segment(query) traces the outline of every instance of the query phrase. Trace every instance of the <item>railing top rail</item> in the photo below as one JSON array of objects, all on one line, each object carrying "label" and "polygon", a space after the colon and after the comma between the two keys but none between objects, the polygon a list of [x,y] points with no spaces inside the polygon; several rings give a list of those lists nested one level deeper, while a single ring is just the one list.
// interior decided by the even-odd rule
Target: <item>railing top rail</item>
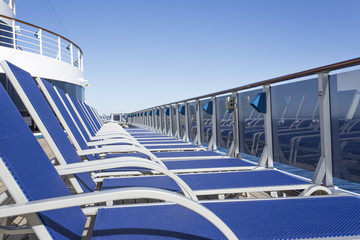
[{"label": "railing top rail", "polygon": [[28,25],[32,27],[40,29],[54,35],[59,37],[65,40],[73,45],[77,48],[78,48],[82,56],[83,54],[83,53],[80,47],[76,44],[67,38],[60,35],[50,30],[48,30],[39,26],[23,21],[15,18],[10,17],[0,14],[0,17],[16,21],[17,22],[22,23],[26,25]]},{"label": "railing top rail", "polygon": [[336,70],[343,68],[355,66],[360,64],[360,57],[352,59],[324,66],[303,71],[282,76],[258,82],[245,85],[238,87],[220,91],[212,93],[183,100],[169,103],[153,107],[150,108],[157,108],[163,106],[182,103],[197,100],[211,97],[228,93],[235,92],[261,86],[266,85],[277,83],[289,80],[308,76],[324,72],[328,72]]}]

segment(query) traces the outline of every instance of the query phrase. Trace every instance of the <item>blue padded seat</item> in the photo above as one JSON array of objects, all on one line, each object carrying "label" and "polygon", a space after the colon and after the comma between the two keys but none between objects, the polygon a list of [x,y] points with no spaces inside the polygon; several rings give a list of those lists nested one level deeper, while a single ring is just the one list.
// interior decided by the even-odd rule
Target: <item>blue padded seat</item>
[{"label": "blue padded seat", "polygon": [[161,148],[162,149],[169,149],[186,148],[198,148],[198,146],[191,144],[180,144],[178,145],[165,145],[149,146],[145,146],[146,148],[150,150],[153,149],[157,149]]},{"label": "blue padded seat", "polygon": [[[317,238],[353,237],[354,240],[360,233],[360,199],[353,197],[323,197],[321,198],[296,198],[244,201],[208,202],[203,204],[223,220],[233,231],[240,240],[294,239]],[[174,205],[121,208],[115,209],[99,209],[93,232],[93,239],[194,239],[226,239],[223,235],[203,218],[180,206]],[[158,221],[152,220],[155,215]]]},{"label": "blue padded seat", "polygon": [[144,144],[172,144],[176,143],[181,144],[185,144],[185,142],[183,141],[177,140],[173,140],[159,141],[153,140],[155,141],[150,141],[138,140],[139,143]]},{"label": "blue padded seat", "polygon": [[[164,161],[164,163],[169,170],[188,169],[214,168],[239,167],[250,167],[255,166],[257,165],[235,158],[225,158],[223,159],[211,159],[195,160],[175,161],[177,160]],[[136,168],[131,168],[132,171],[149,171],[148,169]],[[122,171],[124,168],[120,169],[112,169],[106,170],[109,172],[115,172]],[[131,169],[127,169],[125,170],[129,170]]]},{"label": "blue padded seat", "polygon": [[[195,191],[206,190],[242,188],[279,186],[290,185],[298,185],[309,184],[309,182],[296,178],[275,170],[266,170],[262,171],[254,171],[232,172],[211,173],[201,174],[183,174],[178,176],[187,183],[191,189]],[[133,187],[137,186],[156,187],[173,191],[181,191],[173,180],[166,176],[146,176],[144,177],[137,177],[104,179],[102,189],[111,189],[121,187]]]},{"label": "blue padded seat", "polygon": [[168,161],[164,161],[164,163],[167,167],[167,168],[171,170],[176,169],[188,169],[195,168],[199,169],[204,168],[210,168],[231,167],[248,167],[255,166],[255,164],[235,158],[226,158],[222,159],[214,159],[192,160],[178,161],[174,160]]},{"label": "blue padded seat", "polygon": [[161,158],[180,157],[203,157],[220,156],[218,157],[224,156],[220,154],[212,151],[184,151],[182,152],[157,152],[153,153],[156,157]]}]

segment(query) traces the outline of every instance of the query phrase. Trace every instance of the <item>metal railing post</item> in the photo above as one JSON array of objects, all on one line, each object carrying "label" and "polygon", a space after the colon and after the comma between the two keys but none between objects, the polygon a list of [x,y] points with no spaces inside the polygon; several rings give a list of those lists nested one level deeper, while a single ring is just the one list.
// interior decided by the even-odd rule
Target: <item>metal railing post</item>
[{"label": "metal railing post", "polygon": [[177,104],[176,105],[176,129],[175,138],[179,139],[181,138],[180,133],[180,125],[181,127],[180,121],[180,117],[179,106],[181,105]]},{"label": "metal railing post", "polygon": [[173,136],[173,107],[171,104],[169,107],[169,127],[168,134],[169,136]]},{"label": "metal railing post", "polygon": [[58,52],[57,59],[61,61],[62,59],[61,43],[61,39],[58,35]]},{"label": "metal railing post", "polygon": [[183,137],[182,140],[188,142],[189,140],[190,133],[189,128],[189,106],[188,102],[184,102],[185,112],[184,119],[185,117],[185,132]]},{"label": "metal railing post", "polygon": [[15,20],[12,20],[12,28],[13,42],[13,48],[16,49],[16,37],[15,24]]},{"label": "metal railing post", "polygon": [[200,100],[196,100],[195,103],[196,116],[196,120],[197,132],[194,140],[194,144],[201,146],[202,140],[202,125],[200,104]]},{"label": "metal railing post", "polygon": [[159,123],[158,128],[159,126],[158,131],[159,133],[163,133],[162,128],[163,130],[162,124],[163,126],[162,113],[161,109],[162,111],[161,107],[157,110],[159,110],[159,116],[158,117]]},{"label": "metal railing post", "polygon": [[70,43],[70,53],[71,59],[70,62],[72,66],[74,62],[73,49],[73,45],[74,44]]},{"label": "metal railing post", "polygon": [[220,134],[218,134],[219,132],[218,126],[219,126],[218,122],[217,109],[216,97],[214,96],[211,97],[212,105],[212,135],[210,140],[208,144],[207,150],[211,150],[216,151],[219,142],[219,138],[218,140]]},{"label": "metal railing post", "polygon": [[77,55],[78,59],[77,62],[78,66],[77,66],[80,70],[81,68],[81,61],[80,57],[81,53],[80,55],[80,51],[81,50],[77,49]]},{"label": "metal railing post", "polygon": [[315,171],[312,181],[317,184],[322,184],[326,186],[333,186],[332,165],[332,145],[331,122],[331,114],[330,95],[329,76],[328,72],[318,73],[318,79],[319,93],[318,91],[319,99],[320,121],[321,154],[320,159]]},{"label": "metal railing post", "polygon": [[39,45],[40,51],[40,55],[43,55],[43,51],[42,36],[42,29],[39,29],[38,31]]},{"label": "metal railing post", "polygon": [[265,138],[265,145],[259,161],[258,165],[262,167],[273,168],[273,158],[274,154],[273,149],[273,138],[272,123],[272,119],[271,98],[271,90],[270,85],[263,85],[263,90],[266,94],[266,112],[264,115]]},{"label": "metal railing post", "polygon": [[157,109],[155,107],[153,110],[154,125],[154,130],[157,131],[158,131],[158,119],[156,113],[155,113]]},{"label": "metal railing post", "polygon": [[239,154],[240,144],[240,138],[239,133],[240,135],[239,126],[239,112],[238,93],[233,91],[232,96],[234,100],[233,120],[233,140],[229,150],[228,156],[236,156]]},{"label": "metal railing post", "polygon": [[167,134],[167,122],[165,111],[166,107],[164,106],[162,106],[162,111],[160,112],[164,115],[162,115],[163,122],[162,127],[162,131],[161,129],[162,134]]}]

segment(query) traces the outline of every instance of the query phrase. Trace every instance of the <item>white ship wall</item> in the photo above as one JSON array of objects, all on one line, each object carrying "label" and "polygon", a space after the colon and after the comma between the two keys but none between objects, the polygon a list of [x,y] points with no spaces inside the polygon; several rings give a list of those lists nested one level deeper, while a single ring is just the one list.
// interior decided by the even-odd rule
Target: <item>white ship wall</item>
[{"label": "white ship wall", "polygon": [[[38,77],[61,81],[67,82],[81,86],[83,79],[83,72],[78,68],[68,63],[48,57],[33,53],[14,49],[6,47],[0,47],[0,60],[6,60],[27,71],[34,77]],[[3,69],[0,68],[0,73],[4,73]]]}]

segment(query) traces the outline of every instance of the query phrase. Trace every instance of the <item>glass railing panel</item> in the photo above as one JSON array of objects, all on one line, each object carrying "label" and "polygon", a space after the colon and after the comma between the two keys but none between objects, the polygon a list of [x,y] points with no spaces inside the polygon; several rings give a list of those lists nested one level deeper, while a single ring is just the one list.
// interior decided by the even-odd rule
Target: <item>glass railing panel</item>
[{"label": "glass railing panel", "polygon": [[212,99],[205,99],[200,101],[200,112],[202,124],[201,134],[202,136],[202,142],[205,143],[209,143],[210,140],[212,135],[212,115],[208,113],[203,109],[207,103],[208,104],[211,100]]},{"label": "glass railing panel", "polygon": [[196,110],[196,106],[195,102],[190,102],[188,103],[189,113],[189,132],[190,130],[189,136],[190,140],[194,140],[196,136],[197,130]]},{"label": "glass railing panel", "polygon": [[257,141],[257,137],[264,134],[264,114],[258,112],[252,107],[251,107],[250,103],[258,93],[262,92],[262,89],[257,89],[255,90],[239,92],[238,94],[239,110],[239,123],[240,135],[243,128],[244,135],[239,137],[240,143],[240,151],[249,154],[256,156],[260,156],[263,148],[263,143]]},{"label": "glass railing panel", "polygon": [[[331,106],[332,141],[333,149],[333,171],[334,177],[357,183],[360,183],[360,70],[357,70],[349,72],[336,74],[331,76],[330,80]],[[351,190],[360,191],[360,185],[356,184],[354,189],[354,185],[347,187],[342,187]]]},{"label": "glass railing panel", "polygon": [[226,98],[231,96],[232,95],[227,95],[225,96],[218,97],[216,98],[217,104],[217,113],[218,127],[219,129],[218,134],[220,134],[218,145],[220,147],[229,149],[231,144],[233,140],[233,113],[228,111],[225,107],[225,102]]},{"label": "glass railing panel", "polygon": [[[314,171],[319,160],[321,152],[320,143],[319,103],[318,90],[318,79],[315,78],[307,80],[278,85],[271,88],[273,123],[274,159],[274,160],[310,171]],[[264,140],[264,135],[260,137]]]}]

